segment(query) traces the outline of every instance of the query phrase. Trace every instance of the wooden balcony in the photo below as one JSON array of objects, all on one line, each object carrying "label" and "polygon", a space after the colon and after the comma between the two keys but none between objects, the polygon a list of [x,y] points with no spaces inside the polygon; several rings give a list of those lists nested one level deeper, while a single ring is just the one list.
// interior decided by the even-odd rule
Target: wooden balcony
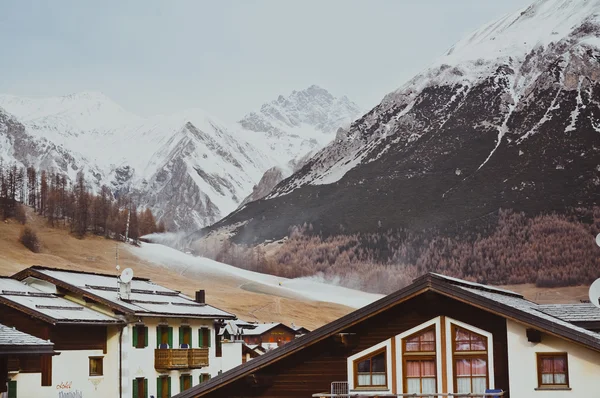
[{"label": "wooden balcony", "polygon": [[209,365],[209,355],[208,348],[192,348],[187,350],[188,352],[188,363],[190,368],[200,368],[205,367]]},{"label": "wooden balcony", "polygon": [[155,349],[155,369],[162,370],[185,369],[199,368],[208,366],[209,362],[208,357],[208,348],[193,348],[189,349]]}]

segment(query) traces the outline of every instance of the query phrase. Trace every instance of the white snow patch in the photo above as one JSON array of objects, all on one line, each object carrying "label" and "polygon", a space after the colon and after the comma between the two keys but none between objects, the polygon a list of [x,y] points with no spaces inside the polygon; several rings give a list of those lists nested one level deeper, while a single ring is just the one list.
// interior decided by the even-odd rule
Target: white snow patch
[{"label": "white snow patch", "polygon": [[243,286],[244,281],[261,284],[267,287],[281,289],[282,293],[294,293],[310,300],[328,302],[344,305],[354,308],[359,308],[369,304],[383,297],[382,295],[363,292],[330,284],[320,281],[316,278],[303,278],[289,279],[245,270],[202,257],[195,257],[162,245],[142,243],[141,247],[127,247],[133,254],[142,259],[174,270],[189,269],[199,274],[240,278]]}]

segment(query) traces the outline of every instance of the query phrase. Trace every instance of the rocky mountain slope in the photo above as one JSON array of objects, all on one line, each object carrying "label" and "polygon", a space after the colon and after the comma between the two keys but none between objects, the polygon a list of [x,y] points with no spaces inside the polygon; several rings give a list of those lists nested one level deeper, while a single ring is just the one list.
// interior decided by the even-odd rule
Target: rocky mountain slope
[{"label": "rocky mountain slope", "polygon": [[[335,135],[330,131],[337,122],[346,123],[349,117],[343,104],[352,105],[347,99],[338,100],[323,89],[313,87],[300,92],[294,92],[279,109],[279,114],[291,124],[282,125],[276,134],[247,130],[239,124],[227,125],[201,110],[193,109],[171,115],[143,118],[129,112],[101,93],[85,92],[62,97],[30,98],[0,95],[0,159],[7,163],[14,162],[63,173],[73,180],[78,171],[84,171],[93,191],[106,184],[116,196],[125,193],[133,196],[141,206],[148,207],[172,229],[192,230],[215,222],[235,209],[252,190],[264,172],[277,165],[289,175],[296,159],[311,150],[319,149]],[[264,124],[275,123],[267,114],[256,115]],[[319,141],[311,147],[316,130],[320,132]],[[260,195],[265,194],[284,177],[283,173],[277,181]]]},{"label": "rocky mountain slope", "polygon": [[245,130],[250,140],[258,145],[262,145],[265,151],[273,154],[282,165],[307,153],[320,149],[332,140],[338,128],[347,127],[362,113],[361,108],[345,96],[335,97],[326,90],[313,84],[307,89],[300,91],[294,91],[287,97],[280,95],[277,100],[262,105],[259,111],[249,113],[237,123]]},{"label": "rocky mountain slope", "polygon": [[336,140],[318,153],[300,170],[276,186],[267,199],[250,204],[213,226],[211,230],[237,225],[235,240],[257,242],[286,236],[291,225],[312,224],[313,230],[325,235],[356,232],[373,232],[392,228],[456,230],[465,225],[484,224],[503,207],[534,214],[598,205],[600,198],[600,0],[541,0],[522,10],[484,26],[457,44],[431,67],[385,97],[379,105],[337,135]]}]

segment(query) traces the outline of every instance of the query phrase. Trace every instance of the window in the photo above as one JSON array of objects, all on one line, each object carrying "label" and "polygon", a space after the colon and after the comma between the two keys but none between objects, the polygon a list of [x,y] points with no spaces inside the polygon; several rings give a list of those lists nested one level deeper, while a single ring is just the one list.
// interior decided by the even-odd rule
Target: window
[{"label": "window", "polygon": [[403,348],[404,392],[421,394],[424,393],[437,393],[436,364],[436,343],[435,328],[431,328],[403,339]]},{"label": "window", "polygon": [[202,383],[207,381],[210,380],[211,376],[211,375],[207,373],[202,373],[204,374],[200,374],[199,379],[199,383]]},{"label": "window", "polygon": [[168,349],[173,348],[173,338],[172,334],[173,328],[166,326],[157,326],[157,348],[162,349]]},{"label": "window", "polygon": [[103,357],[89,357],[89,376],[102,376],[103,374]]},{"label": "window", "polygon": [[454,385],[456,393],[484,393],[488,387],[487,360],[488,362],[487,347],[487,338],[463,328],[453,325],[452,330],[453,342],[452,340],[453,354],[454,376]]},{"label": "window", "polygon": [[142,378],[138,378],[134,379],[132,384],[133,388],[133,398],[148,398],[148,379]]},{"label": "window", "polygon": [[219,336],[216,332],[215,335],[215,356],[218,357],[222,357],[222,343],[221,336]]},{"label": "window", "polygon": [[132,345],[136,348],[144,348],[148,346],[148,328],[142,325],[135,325],[132,330],[133,340]]},{"label": "window", "polygon": [[17,381],[13,380],[9,381],[8,381],[7,385],[8,385],[7,397],[10,398],[17,398]]},{"label": "window", "polygon": [[157,398],[170,398],[171,396],[171,378],[167,376],[162,376],[157,378]]},{"label": "window", "polygon": [[181,375],[180,378],[180,392],[182,392],[192,387],[192,376],[188,374],[189,375]]},{"label": "window", "polygon": [[199,344],[198,346],[202,348],[206,348],[210,347],[211,337],[210,329],[206,328],[201,328],[198,330],[199,334]]},{"label": "window", "polygon": [[538,377],[538,383],[540,388],[569,388],[567,353],[537,353]]},{"label": "window", "polygon": [[179,344],[180,348],[191,348],[191,328],[188,326],[181,326],[179,329]]},{"label": "window", "polygon": [[355,370],[355,386],[360,387],[383,387],[387,386],[386,369],[386,350],[384,349],[369,355],[369,357],[359,359],[354,362]]}]

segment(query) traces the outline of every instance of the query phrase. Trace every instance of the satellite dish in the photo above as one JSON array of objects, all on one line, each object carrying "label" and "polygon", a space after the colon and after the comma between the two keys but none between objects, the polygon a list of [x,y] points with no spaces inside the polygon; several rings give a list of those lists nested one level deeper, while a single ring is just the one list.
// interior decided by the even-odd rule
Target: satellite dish
[{"label": "satellite dish", "polygon": [[599,247],[600,245],[600,232],[596,237],[596,243]]},{"label": "satellite dish", "polygon": [[130,283],[133,278],[133,271],[131,268],[127,268],[123,270],[120,276],[121,281],[125,283]]},{"label": "satellite dish", "polygon": [[599,278],[590,286],[589,293],[590,302],[597,307],[600,308],[600,278]]}]

